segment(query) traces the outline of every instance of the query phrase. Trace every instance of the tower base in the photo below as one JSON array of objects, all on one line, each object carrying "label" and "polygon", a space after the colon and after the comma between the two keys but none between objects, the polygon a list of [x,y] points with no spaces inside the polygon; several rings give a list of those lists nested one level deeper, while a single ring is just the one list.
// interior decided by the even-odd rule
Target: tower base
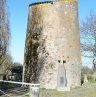
[{"label": "tower base", "polygon": [[70,87],[56,87],[56,90],[59,91],[70,91]]}]

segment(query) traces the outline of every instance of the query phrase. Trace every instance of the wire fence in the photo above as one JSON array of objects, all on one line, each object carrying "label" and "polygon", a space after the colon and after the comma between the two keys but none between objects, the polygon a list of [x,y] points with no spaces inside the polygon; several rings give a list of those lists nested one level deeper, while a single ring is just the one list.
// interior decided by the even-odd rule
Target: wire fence
[{"label": "wire fence", "polygon": [[[33,96],[35,95],[34,92],[37,92],[39,96],[39,88],[40,84],[38,84],[26,83],[20,82],[8,81],[4,80],[0,80],[0,93],[1,91],[0,96],[6,95],[8,97],[30,97],[28,96],[33,97],[40,97],[38,96]],[[36,89],[37,87],[38,91]]]}]

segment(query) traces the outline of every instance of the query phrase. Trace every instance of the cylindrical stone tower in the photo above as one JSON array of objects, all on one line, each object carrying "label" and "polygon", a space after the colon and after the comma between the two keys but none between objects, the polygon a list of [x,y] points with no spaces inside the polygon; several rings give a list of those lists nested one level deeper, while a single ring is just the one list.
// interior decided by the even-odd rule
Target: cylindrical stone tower
[{"label": "cylindrical stone tower", "polygon": [[60,64],[58,61],[58,60],[65,61],[67,62],[63,64],[65,68],[66,72],[67,86],[73,88],[81,85],[81,62],[80,45],[79,32],[78,13],[78,8],[77,1],[75,0],[63,0],[61,1],[46,1],[33,3],[29,5],[28,23],[27,30],[25,48],[24,60],[23,69],[23,82],[38,83],[40,83],[40,87],[42,88],[46,88],[55,89],[57,85],[58,68]]}]

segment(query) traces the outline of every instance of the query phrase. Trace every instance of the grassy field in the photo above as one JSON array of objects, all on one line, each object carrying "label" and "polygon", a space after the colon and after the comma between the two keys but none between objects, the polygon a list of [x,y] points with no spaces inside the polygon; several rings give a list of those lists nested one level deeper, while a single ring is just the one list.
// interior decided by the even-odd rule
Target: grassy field
[{"label": "grassy field", "polygon": [[[54,89],[52,89],[40,88],[40,92],[39,97],[96,97],[96,81],[95,81],[90,77],[88,77],[88,83],[83,83],[82,86],[78,87],[77,87],[74,89],[69,90],[71,91],[59,92]],[[12,93],[13,90],[14,92],[14,87],[10,84],[6,83],[8,84],[5,84],[2,86],[6,88],[7,86],[7,88],[10,87],[11,87],[10,90],[6,89],[6,93],[10,95],[15,95],[13,96],[17,97],[21,95],[25,95],[24,94],[29,92],[29,90],[27,89],[25,89],[19,86],[16,87],[15,90],[16,93]],[[0,97],[6,97],[8,96],[4,95],[0,94]],[[81,81],[85,80],[84,79],[84,77],[81,77]],[[25,97],[29,97],[28,93],[26,96],[22,96]],[[9,92],[10,91],[12,92]]]}]

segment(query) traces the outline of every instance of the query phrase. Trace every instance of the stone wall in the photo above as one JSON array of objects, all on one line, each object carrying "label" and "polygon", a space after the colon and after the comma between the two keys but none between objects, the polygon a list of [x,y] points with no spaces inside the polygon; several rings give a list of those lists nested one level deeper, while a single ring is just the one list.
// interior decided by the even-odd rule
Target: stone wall
[{"label": "stone wall", "polygon": [[69,86],[73,88],[81,85],[81,62],[80,45],[79,32],[78,13],[77,2],[73,0],[70,1],[66,0],[64,1],[48,1],[33,3],[29,5],[28,23],[27,30],[25,46],[25,51],[23,69],[23,81],[26,82],[36,83],[40,83],[40,87],[47,88],[55,89],[57,85],[57,80],[58,68],[59,64],[58,61],[62,56],[64,60],[66,60],[65,66],[66,72],[67,82],[67,86]]}]

